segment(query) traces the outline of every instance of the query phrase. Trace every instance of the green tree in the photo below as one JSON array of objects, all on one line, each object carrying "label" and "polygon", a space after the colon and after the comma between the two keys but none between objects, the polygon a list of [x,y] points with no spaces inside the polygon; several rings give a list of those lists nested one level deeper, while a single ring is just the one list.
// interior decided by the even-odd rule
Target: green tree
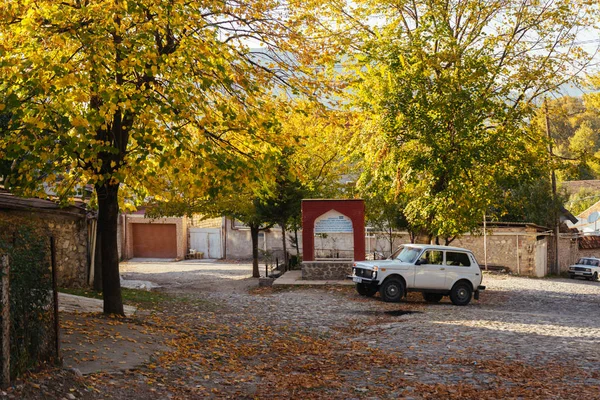
[{"label": "green tree", "polygon": [[[575,43],[579,31],[586,28],[597,16],[597,6],[581,2],[565,8],[560,2],[538,3],[527,0],[518,1],[482,2],[472,0],[412,2],[378,1],[357,1],[355,7],[344,10],[361,16],[352,20],[360,39],[353,41],[356,58],[355,71],[358,77],[353,86],[354,103],[367,114],[362,134],[356,137],[357,158],[361,163],[363,186],[368,186],[371,177],[389,181],[387,185],[377,185],[389,193],[386,198],[406,198],[404,213],[410,225],[434,238],[444,239],[446,244],[462,233],[477,230],[483,214],[497,205],[505,190],[498,182],[547,160],[548,156],[532,157],[544,153],[545,143],[543,133],[528,126],[538,101],[547,93],[573,78],[578,71],[568,66],[589,62],[592,57]],[[365,20],[366,15],[379,21],[367,26],[355,22]]]},{"label": "green tree", "polygon": [[367,222],[378,231],[384,233],[386,239],[389,245],[388,249],[390,254],[394,251],[393,244],[399,230],[408,230],[411,237],[411,241],[414,241],[415,235],[411,231],[405,216],[404,211],[403,202],[398,199],[387,200],[381,195],[381,191],[366,195],[362,197],[365,199],[366,215]]},{"label": "green tree", "polygon": [[282,236],[283,261],[285,270],[289,269],[289,264],[287,254],[287,246],[286,231],[291,222],[298,219],[301,211],[301,202],[307,192],[302,184],[292,173],[290,169],[290,150],[285,149],[275,167],[276,175],[274,181],[267,185],[263,186],[260,192],[258,201],[256,205],[259,214],[266,217],[269,222],[280,225]]},{"label": "green tree", "polygon": [[[567,96],[548,101],[548,126],[553,143],[553,150],[555,154],[557,174],[561,180],[578,180],[595,179],[600,176],[599,152],[600,148],[597,138],[600,132],[600,117],[594,109],[593,101],[595,97],[586,95],[578,98]],[[533,119],[534,123],[538,125],[542,130],[546,130],[546,117],[544,108],[540,108]]]},{"label": "green tree", "polygon": [[577,215],[581,213],[599,201],[600,201],[600,191],[595,190],[591,189],[582,188],[578,192],[571,194],[565,204],[567,208],[573,215]]},{"label": "green tree", "polygon": [[[79,185],[93,184],[98,204],[98,234],[101,239],[102,276],[105,313],[123,314],[119,282],[117,246],[117,225],[119,189],[123,184],[139,193],[152,192],[151,178],[174,160],[189,152],[198,155],[190,167],[199,177],[206,172],[203,160],[212,159],[210,164],[233,173],[237,167],[222,152],[243,152],[246,147],[260,146],[261,139],[255,135],[255,115],[276,86],[301,94],[320,95],[322,71],[302,67],[302,63],[321,64],[336,52],[336,46],[308,38],[316,18],[295,3],[251,1],[243,4],[236,1],[120,0],[69,0],[60,2],[27,0],[4,2],[0,7],[0,77],[0,110],[9,109],[12,114],[7,134],[0,139],[0,158],[17,159],[27,153],[5,184],[21,194],[40,195],[43,182],[52,185],[65,198]],[[245,44],[248,39],[263,45],[262,50],[253,51]],[[318,53],[310,48],[319,45]]]}]

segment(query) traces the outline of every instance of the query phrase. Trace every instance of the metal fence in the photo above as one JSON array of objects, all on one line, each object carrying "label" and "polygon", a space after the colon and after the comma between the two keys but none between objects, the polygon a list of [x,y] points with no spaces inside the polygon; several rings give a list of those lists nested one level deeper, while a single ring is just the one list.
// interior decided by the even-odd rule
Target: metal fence
[{"label": "metal fence", "polygon": [[0,221],[0,257],[1,275],[0,300],[1,330],[0,341],[2,352],[0,360],[2,364],[2,385],[8,386],[11,380],[27,371],[47,362],[59,362],[60,355],[55,259],[55,249],[54,240],[45,233],[42,228],[32,225],[11,225],[6,221]]}]

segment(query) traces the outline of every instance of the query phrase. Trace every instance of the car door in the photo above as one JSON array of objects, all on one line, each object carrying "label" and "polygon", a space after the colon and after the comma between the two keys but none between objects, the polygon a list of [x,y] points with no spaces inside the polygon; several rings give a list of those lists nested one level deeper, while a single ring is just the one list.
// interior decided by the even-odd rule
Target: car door
[{"label": "car door", "polygon": [[454,251],[446,251],[445,263],[446,279],[446,285],[449,289],[458,279],[465,278],[475,282],[476,269],[471,267],[473,263],[472,263],[467,252]]},{"label": "car door", "polygon": [[443,265],[444,255],[442,250],[429,249],[424,251],[415,265],[415,288],[420,289],[446,289],[446,275],[445,266]]}]

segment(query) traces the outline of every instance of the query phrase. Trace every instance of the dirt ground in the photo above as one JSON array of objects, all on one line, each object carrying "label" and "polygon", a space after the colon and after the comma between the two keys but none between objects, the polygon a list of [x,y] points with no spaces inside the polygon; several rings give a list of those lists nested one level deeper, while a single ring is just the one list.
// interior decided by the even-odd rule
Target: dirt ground
[{"label": "dirt ground", "polygon": [[[125,343],[138,345],[148,338],[163,347],[142,356],[135,366],[102,372],[47,369],[28,376],[0,394],[4,398],[27,399],[202,399],[206,398],[391,399],[466,399],[530,398],[583,399],[600,398],[600,307],[600,283],[559,279],[532,279],[508,276],[485,275],[487,288],[481,299],[465,307],[452,306],[446,299],[439,304],[426,304],[419,294],[411,294],[403,303],[391,304],[357,295],[352,287],[294,287],[281,289],[257,288],[257,280],[250,277],[250,264],[197,262],[167,263],[123,263],[121,270],[126,279],[146,280],[160,285],[166,299],[140,310],[134,318],[113,320],[96,314],[62,328],[72,330],[71,336],[108,350],[123,349]],[[95,334],[89,324],[110,326],[113,333]]]}]

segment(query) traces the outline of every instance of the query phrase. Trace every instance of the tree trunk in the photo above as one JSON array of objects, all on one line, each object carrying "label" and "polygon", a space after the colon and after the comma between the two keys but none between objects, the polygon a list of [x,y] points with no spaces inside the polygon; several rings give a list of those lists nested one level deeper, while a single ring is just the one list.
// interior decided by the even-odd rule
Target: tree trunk
[{"label": "tree trunk", "polygon": [[448,246],[455,240],[457,236],[453,236],[451,237],[446,237],[445,240],[445,245]]},{"label": "tree trunk", "polygon": [[282,234],[283,254],[283,259],[284,271],[287,271],[288,269],[287,247],[286,240],[286,236],[285,223],[281,223]]},{"label": "tree trunk", "polygon": [[394,249],[393,248],[393,231],[391,227],[389,230],[389,240],[390,248],[389,246],[390,251],[390,255],[393,254]]},{"label": "tree trunk", "polygon": [[258,250],[258,245],[259,227],[258,225],[250,224],[250,228],[252,245],[252,261],[253,259],[252,277],[256,278],[260,277],[259,269]]},{"label": "tree trunk", "polygon": [[120,286],[119,263],[117,241],[118,203],[118,196],[119,184],[113,185],[106,182],[95,186],[98,199],[98,235],[101,239],[101,248],[96,250],[101,252],[102,268],[102,282],[104,305],[104,313],[109,314],[113,314],[124,315]]},{"label": "tree trunk", "polygon": [[410,231],[409,232],[409,239],[411,244],[414,244],[416,240],[416,236],[417,236],[414,232]]},{"label": "tree trunk", "polygon": [[296,227],[294,230],[295,240],[295,244],[298,261],[298,263],[300,259],[299,244],[298,234],[298,230]]}]

